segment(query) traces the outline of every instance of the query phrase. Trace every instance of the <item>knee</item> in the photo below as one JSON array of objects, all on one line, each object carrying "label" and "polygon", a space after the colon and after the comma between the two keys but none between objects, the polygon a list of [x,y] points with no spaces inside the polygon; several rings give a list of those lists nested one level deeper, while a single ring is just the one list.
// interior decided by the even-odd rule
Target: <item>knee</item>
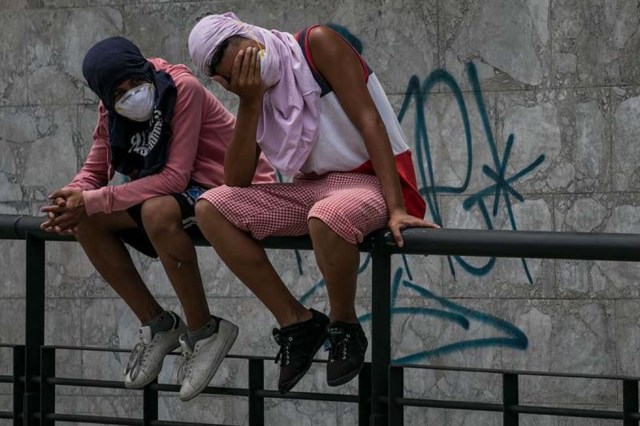
[{"label": "knee", "polygon": [[141,217],[144,228],[147,234],[151,240],[168,237],[174,232],[182,230],[181,221],[182,221],[180,208],[176,200],[171,196],[164,196],[150,199],[143,202],[141,209]]},{"label": "knee", "polygon": [[220,219],[223,217],[219,211],[214,205],[209,202],[205,200],[199,200],[196,204],[195,209],[196,221],[202,232],[205,233],[209,229],[215,228]]},{"label": "knee", "polygon": [[317,217],[310,217],[308,220],[309,233],[312,241],[327,241],[339,239],[344,239],[339,235],[322,219]]},{"label": "knee", "polygon": [[335,229],[343,228],[346,224],[351,224],[351,218],[347,211],[340,205],[336,203],[330,203],[324,200],[315,204],[308,213],[308,222],[311,233],[313,228],[319,233],[328,232],[335,233]]},{"label": "knee", "polygon": [[309,230],[312,241],[328,243],[336,243],[342,240],[352,244],[356,244],[362,240],[362,234],[359,229],[355,220],[353,212],[338,203],[321,203],[316,204],[310,211],[308,215],[308,222]]},{"label": "knee", "polygon": [[317,217],[310,217],[308,220],[308,224],[310,233],[313,237],[314,234],[321,235],[326,232],[333,232],[331,229],[324,221]]},{"label": "knee", "polygon": [[102,230],[101,224],[99,220],[96,220],[98,215],[88,216],[85,215],[76,226],[76,232],[75,236],[78,241],[80,241],[85,238],[94,235]]}]

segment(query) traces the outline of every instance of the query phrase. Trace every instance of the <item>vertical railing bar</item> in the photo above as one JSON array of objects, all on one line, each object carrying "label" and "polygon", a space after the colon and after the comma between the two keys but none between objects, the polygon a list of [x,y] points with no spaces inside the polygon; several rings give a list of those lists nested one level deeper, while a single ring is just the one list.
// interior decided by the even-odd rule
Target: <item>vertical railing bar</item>
[{"label": "vertical railing bar", "polygon": [[518,374],[506,373],[503,376],[503,426],[519,426],[519,416],[518,412],[511,411],[511,408],[518,406],[519,402]]},{"label": "vertical railing bar", "polygon": [[55,422],[47,419],[47,414],[55,414],[55,385],[47,383],[47,378],[55,378],[55,348],[51,347],[41,347],[41,365],[40,374],[41,378],[40,385],[40,426],[49,426],[54,424]]},{"label": "vertical railing bar", "polygon": [[20,416],[24,414],[24,407],[23,400],[25,392],[24,382],[20,379],[23,377],[25,370],[24,362],[25,358],[25,348],[22,344],[13,348],[13,382],[12,386],[13,396],[13,426],[23,426],[23,421]]},{"label": "vertical railing bar", "polygon": [[249,426],[264,426],[264,397],[256,395],[257,391],[264,389],[264,361],[261,359],[249,359]]},{"label": "vertical railing bar", "polygon": [[24,425],[38,424],[32,414],[39,409],[39,399],[40,385],[33,380],[40,375],[40,349],[44,342],[45,296],[45,240],[26,234],[26,263],[25,332],[25,377],[24,410]]},{"label": "vertical railing bar", "polygon": [[388,371],[390,363],[390,329],[391,325],[390,306],[390,300],[391,256],[383,241],[376,239],[372,252],[372,281],[371,338],[372,342],[371,349],[371,358],[372,362],[371,373],[371,389],[372,409],[370,426],[386,426],[388,422],[388,405],[383,399],[388,396]]},{"label": "vertical railing bar", "polygon": [[401,367],[390,366],[389,373],[389,426],[404,426],[404,408],[402,405],[395,403],[395,398],[400,398],[404,397],[404,369]]},{"label": "vertical railing bar", "polygon": [[358,426],[369,426],[371,413],[371,363],[366,361],[358,377]]},{"label": "vertical railing bar", "polygon": [[157,386],[158,380],[157,377],[154,381],[146,385],[143,389],[143,425],[148,426],[154,421],[158,420],[159,392]]},{"label": "vertical railing bar", "polygon": [[623,380],[623,426],[638,426],[640,422],[631,418],[630,415],[639,412],[639,399],[638,380]]}]

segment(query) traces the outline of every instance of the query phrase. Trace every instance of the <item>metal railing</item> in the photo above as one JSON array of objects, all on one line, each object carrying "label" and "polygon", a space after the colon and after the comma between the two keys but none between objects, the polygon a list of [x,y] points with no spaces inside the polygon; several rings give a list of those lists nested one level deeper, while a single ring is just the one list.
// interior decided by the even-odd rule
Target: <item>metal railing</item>
[{"label": "metal railing", "polygon": [[[515,426],[519,425],[519,414],[530,414],[615,419],[622,419],[625,426],[639,425],[638,398],[638,377],[575,375],[538,372],[451,368],[410,365],[392,365],[390,354],[391,288],[391,256],[395,254],[452,255],[495,257],[640,261],[640,236],[628,234],[609,234],[441,229],[409,229],[402,232],[406,243],[403,248],[396,247],[387,232],[380,231],[370,236],[359,246],[360,250],[371,254],[372,266],[371,360],[360,375],[357,395],[304,392],[291,392],[284,395],[264,388],[264,361],[272,358],[230,355],[248,362],[249,379],[247,388],[207,388],[204,393],[247,397],[248,401],[249,422],[251,426],[264,424],[264,398],[283,398],[358,403],[359,425],[381,426],[386,425],[399,426],[403,424],[404,407],[428,407],[503,412],[503,425]],[[13,419],[14,424],[47,425],[60,421],[138,425],[168,425],[187,424],[158,420],[158,391],[176,392],[178,385],[152,383],[143,389],[143,417],[136,419],[55,413],[55,388],[61,386],[76,386],[124,388],[123,383],[113,381],[61,378],[55,376],[55,351],[61,349],[72,350],[125,351],[121,349],[109,349],[44,345],[45,241],[73,241],[72,238],[43,232],[38,227],[44,218],[15,215],[0,215],[0,240],[26,240],[25,345],[3,345],[13,350],[13,376],[0,376],[0,383],[13,383],[13,411],[0,413],[0,418]],[[617,380],[623,383],[623,411],[608,411],[520,405],[518,383],[519,376],[544,376]],[[404,370],[417,368],[501,374],[503,379],[503,396],[501,404],[404,398]],[[311,250],[311,241],[306,237],[277,237],[261,242],[266,248]],[[206,245],[206,241],[197,241],[197,245]]]}]

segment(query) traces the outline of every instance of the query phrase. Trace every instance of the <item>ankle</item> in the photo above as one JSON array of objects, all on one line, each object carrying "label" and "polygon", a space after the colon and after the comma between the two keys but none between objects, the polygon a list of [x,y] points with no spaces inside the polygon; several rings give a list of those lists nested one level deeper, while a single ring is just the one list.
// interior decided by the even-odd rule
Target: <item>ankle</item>
[{"label": "ankle", "polygon": [[303,307],[294,311],[289,312],[285,315],[277,319],[279,324],[281,328],[291,325],[303,322],[309,320],[313,317],[311,311]]},{"label": "ankle", "polygon": [[187,340],[189,344],[192,348],[195,348],[196,343],[200,340],[207,338],[211,336],[218,331],[219,322],[220,321],[213,317],[209,317],[208,321],[196,330],[189,329],[187,332]]},{"label": "ankle", "polygon": [[355,311],[347,312],[338,312],[334,313],[333,310],[330,314],[330,318],[331,322],[340,322],[348,324],[355,324],[359,323],[357,315]]},{"label": "ankle", "polygon": [[141,314],[137,316],[143,326],[153,321],[163,314],[165,312],[167,312],[158,305],[157,306],[148,308]]},{"label": "ankle", "polygon": [[195,331],[205,326],[210,322],[213,317],[210,312],[204,312],[197,315],[189,315],[189,313],[186,314],[186,318],[189,331]]}]

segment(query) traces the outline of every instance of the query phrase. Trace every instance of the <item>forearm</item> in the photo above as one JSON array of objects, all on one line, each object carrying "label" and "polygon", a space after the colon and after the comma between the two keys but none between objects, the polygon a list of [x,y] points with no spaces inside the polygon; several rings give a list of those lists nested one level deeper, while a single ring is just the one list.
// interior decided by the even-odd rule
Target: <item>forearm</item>
[{"label": "forearm", "polygon": [[380,181],[388,211],[390,215],[395,212],[406,212],[402,193],[402,189],[393,153],[384,124],[380,123],[371,127],[363,132],[363,138],[375,173]]},{"label": "forearm", "polygon": [[241,101],[239,106],[236,124],[232,139],[225,153],[224,168],[225,183],[230,186],[247,186],[251,184],[256,168],[259,153],[256,141],[257,128],[261,107],[261,103],[255,102],[245,102]]}]

